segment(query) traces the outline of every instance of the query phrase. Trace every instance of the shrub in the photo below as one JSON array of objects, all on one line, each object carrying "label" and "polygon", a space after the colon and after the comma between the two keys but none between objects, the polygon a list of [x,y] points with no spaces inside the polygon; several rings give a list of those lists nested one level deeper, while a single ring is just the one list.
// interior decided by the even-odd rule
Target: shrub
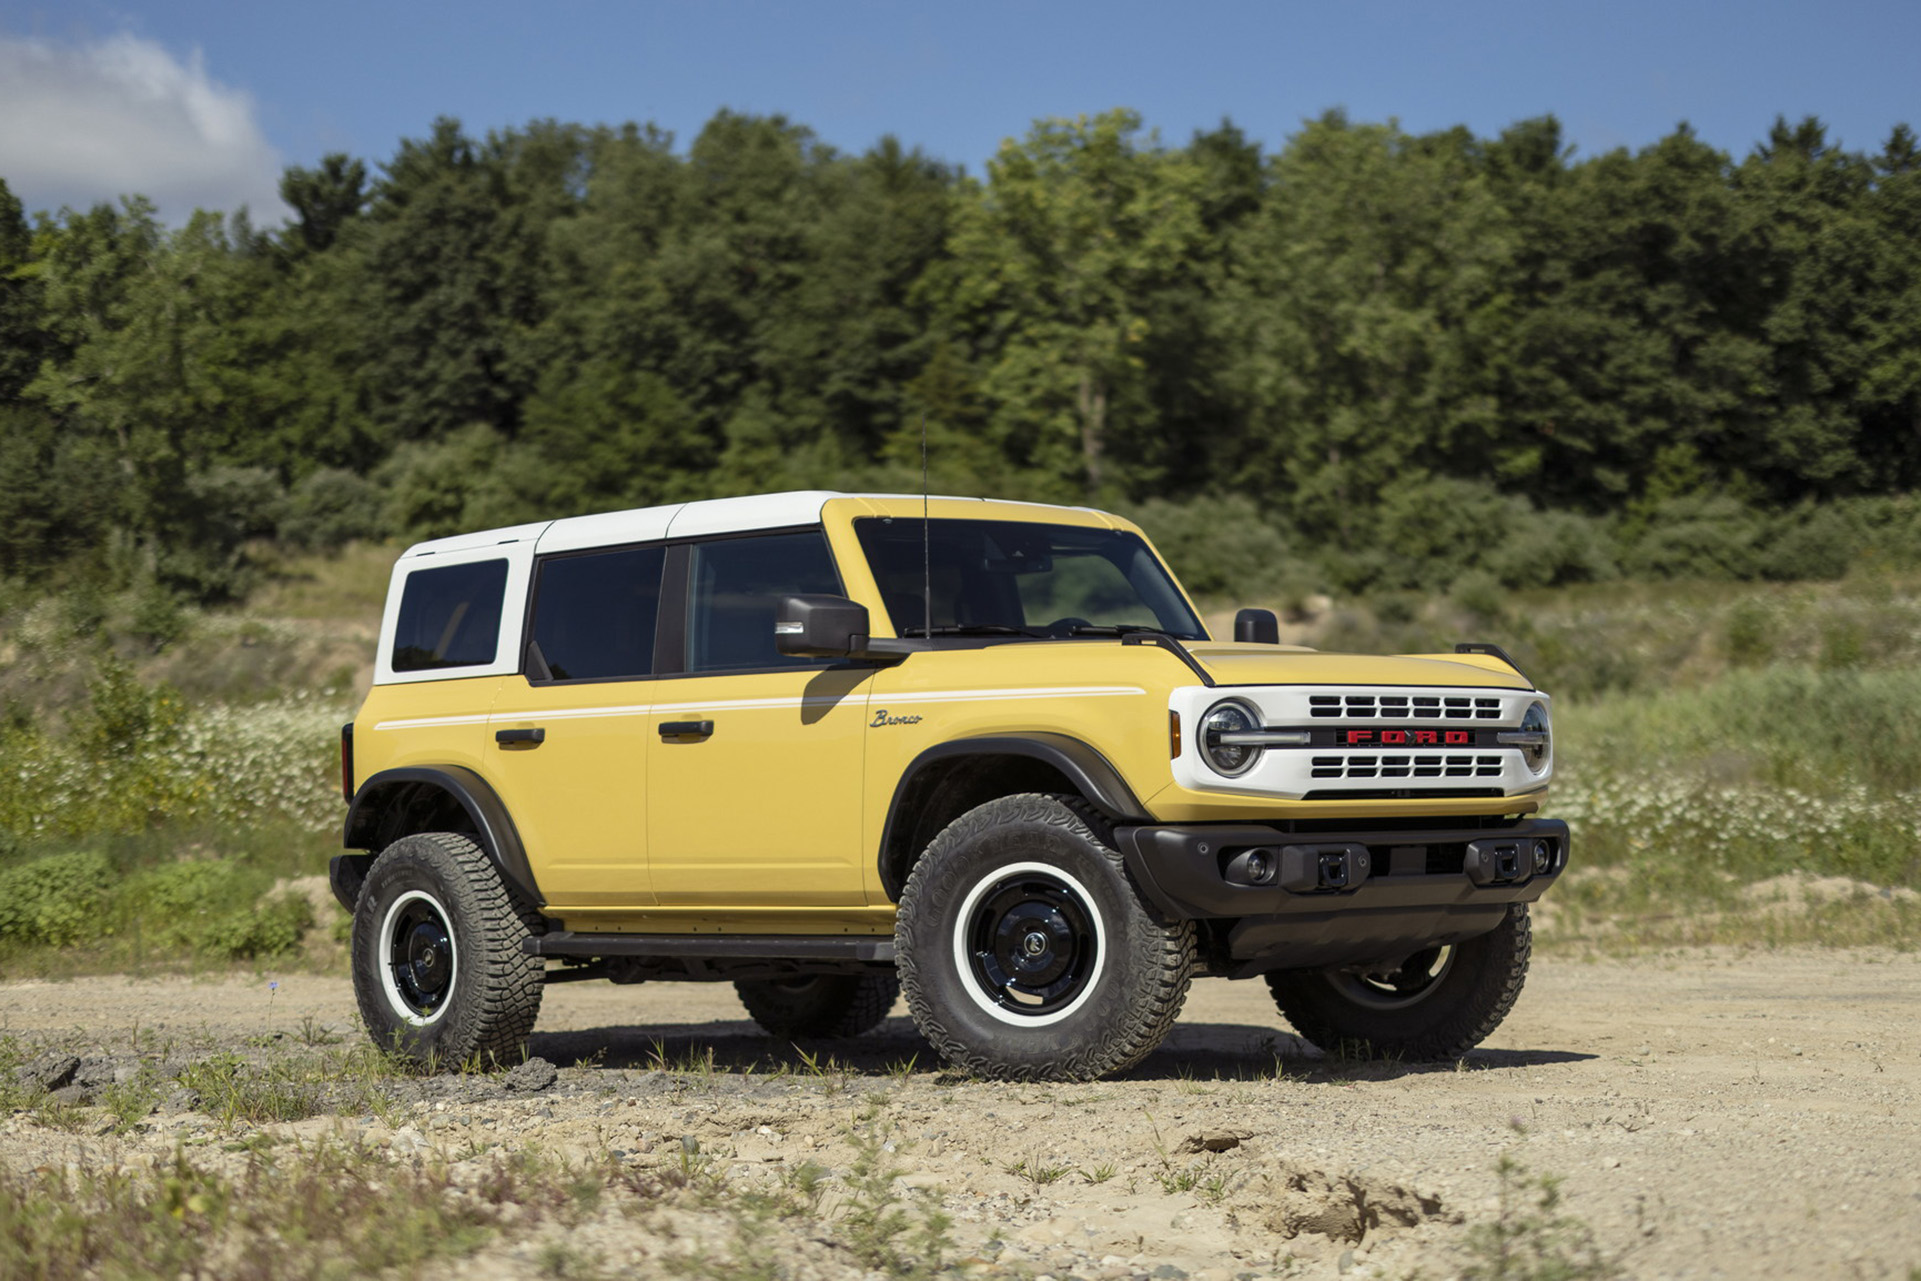
[{"label": "shrub", "polygon": [[81,940],[95,927],[114,880],[107,860],[98,853],[87,851],[53,855],[0,871],[0,940],[22,944],[67,945]]},{"label": "shrub", "polygon": [[1765,663],[1773,657],[1779,630],[1777,614],[1766,601],[1759,598],[1744,598],[1730,609],[1726,624],[1725,652],[1730,662],[1737,666],[1757,666]]},{"label": "shrub", "polygon": [[281,511],[277,534],[282,542],[306,551],[330,550],[355,540],[381,538],[386,532],[385,494],[368,479],[343,469],[323,468],[308,475],[291,489]]},{"label": "shrub", "polygon": [[138,875],[126,883],[121,912],[152,945],[189,950],[205,956],[234,960],[280,955],[295,949],[315,918],[308,899],[288,892],[262,895],[270,878],[259,870],[228,862],[198,861],[169,864]]},{"label": "shrub", "polygon": [[1610,521],[1569,512],[1520,510],[1509,517],[1508,537],[1486,554],[1485,567],[1504,585],[1511,588],[1559,586],[1574,583],[1607,581],[1618,576],[1619,568]]},{"label": "shrub", "polygon": [[1195,596],[1246,598],[1288,590],[1309,580],[1309,571],[1275,528],[1267,523],[1255,502],[1244,495],[1224,495],[1177,502],[1153,498],[1132,511],[1131,516],[1142,527],[1188,590]]},{"label": "shrub", "polygon": [[1760,558],[1760,576],[1777,581],[1815,581],[1840,579],[1846,575],[1868,539],[1855,510],[1844,503],[1812,507],[1780,519]]},{"label": "shrub", "polygon": [[1762,517],[1731,497],[1716,495],[1693,495],[1666,500],[1652,507],[1642,528],[1624,550],[1624,568],[1633,574],[1658,578],[1741,579],[1755,577],[1761,558],[1758,546],[1762,533]]}]

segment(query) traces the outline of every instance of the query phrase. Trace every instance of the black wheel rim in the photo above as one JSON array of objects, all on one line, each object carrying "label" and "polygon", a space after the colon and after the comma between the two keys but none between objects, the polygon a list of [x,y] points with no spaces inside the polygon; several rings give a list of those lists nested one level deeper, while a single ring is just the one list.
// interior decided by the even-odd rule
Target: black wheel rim
[{"label": "black wheel rim", "polygon": [[1409,957],[1394,970],[1342,971],[1331,976],[1334,986],[1352,1002],[1381,1011],[1403,1009],[1426,1000],[1437,989],[1452,967],[1455,949],[1449,945],[1425,949]]},{"label": "black wheel rim", "polygon": [[450,928],[438,905],[423,897],[414,897],[398,906],[391,920],[386,961],[393,980],[392,991],[412,1014],[424,1020],[432,1017],[443,1007],[452,990],[455,973],[455,952]]},{"label": "black wheel rim", "polygon": [[1059,881],[1039,873],[1022,873],[997,882],[982,895],[964,926],[966,951],[971,960],[972,977],[990,1003],[1013,1014],[1037,1018],[1055,1013],[1075,1002],[1098,971],[1097,938],[1091,914],[1078,895]]}]

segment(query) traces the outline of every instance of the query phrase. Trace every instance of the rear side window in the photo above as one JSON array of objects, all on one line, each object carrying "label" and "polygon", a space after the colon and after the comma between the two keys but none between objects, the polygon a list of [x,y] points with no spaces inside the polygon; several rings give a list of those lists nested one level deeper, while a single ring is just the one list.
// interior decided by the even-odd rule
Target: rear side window
[{"label": "rear side window", "polygon": [[495,661],[508,562],[500,559],[414,571],[408,576],[401,601],[391,662],[394,671],[403,672],[486,665]]},{"label": "rear side window", "polygon": [[841,594],[842,587],[823,533],[809,532],[717,540],[691,548],[686,645],[687,668],[691,671],[770,668],[817,665],[824,660],[784,656],[775,649],[773,630],[778,599],[789,594]]},{"label": "rear side window", "polygon": [[531,679],[578,680],[637,678],[651,675],[664,551],[660,546],[560,557],[541,563],[534,609],[533,637],[527,668]]}]

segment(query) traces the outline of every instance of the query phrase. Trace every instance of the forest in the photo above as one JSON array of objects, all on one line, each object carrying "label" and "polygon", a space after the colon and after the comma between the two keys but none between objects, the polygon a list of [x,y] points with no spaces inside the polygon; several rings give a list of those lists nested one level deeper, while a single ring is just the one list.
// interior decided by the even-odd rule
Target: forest
[{"label": "forest", "polygon": [[1905,123],[1873,154],[1840,149],[1818,120],[1778,121],[1738,160],[1681,127],[1651,146],[1578,158],[1553,117],[1525,120],[1488,139],[1461,128],[1423,135],[1326,113],[1269,150],[1229,122],[1172,146],[1128,110],[1036,123],[973,176],[889,138],[859,156],[835,151],[792,120],[720,112],[684,147],[654,128],[537,122],[477,139],[446,118],[378,164],[340,154],[285,171],[280,191],[296,218],[263,231],[243,211],[208,211],[168,228],[144,199],[30,216],[0,180],[0,587],[17,599],[57,589],[133,594],[161,632],[175,607],[244,598],[263,544],[307,551],[680,499],[799,487],[920,489],[924,438],[933,491],[1097,503],[1141,518],[1197,591],[1436,589],[1469,575],[1513,588],[1613,578],[1832,579],[1862,560],[1920,565],[1921,145]]}]

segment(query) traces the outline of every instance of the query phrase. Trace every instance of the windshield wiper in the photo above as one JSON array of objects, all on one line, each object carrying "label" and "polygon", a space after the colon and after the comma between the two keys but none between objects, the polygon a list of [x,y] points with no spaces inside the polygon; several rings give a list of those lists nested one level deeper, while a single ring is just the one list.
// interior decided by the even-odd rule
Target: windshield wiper
[{"label": "windshield wiper", "polygon": [[1136,624],[1106,625],[1081,624],[1068,628],[1068,634],[1076,636],[1122,636],[1141,633],[1159,633],[1166,629],[1156,625],[1140,625]]},{"label": "windshield wiper", "polygon": [[1005,635],[1041,638],[1047,633],[1026,628],[994,623],[975,623],[937,626],[930,630],[922,625],[902,629],[901,636],[988,635]]}]

